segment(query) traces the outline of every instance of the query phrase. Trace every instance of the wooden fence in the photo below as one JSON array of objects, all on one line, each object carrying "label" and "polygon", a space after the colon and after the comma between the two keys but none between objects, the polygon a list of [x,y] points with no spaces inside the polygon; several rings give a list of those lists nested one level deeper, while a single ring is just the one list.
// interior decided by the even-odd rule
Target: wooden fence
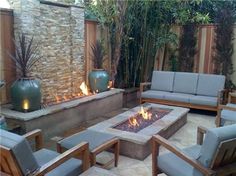
[{"label": "wooden fence", "polygon": [[[194,66],[193,71],[197,73],[214,73],[214,67],[215,67],[213,63],[214,49],[213,50],[214,44],[215,31],[214,33],[215,26],[213,25],[201,25],[198,30],[197,37],[197,46],[196,50],[197,52],[195,56],[194,62]],[[168,62],[168,58],[165,57],[169,57],[168,53],[164,55],[164,49],[163,49],[158,52],[158,56],[157,56],[155,68],[158,70],[162,70],[163,67],[165,68],[169,66],[163,66],[163,60],[167,60],[165,63],[169,63]],[[181,35],[181,30],[179,26],[174,28],[174,32],[179,36]]]},{"label": "wooden fence", "polygon": [[10,58],[8,53],[14,53],[14,44],[12,40],[13,38],[13,11],[8,9],[0,9],[0,36],[1,34],[0,40],[1,38],[0,45],[0,79],[5,81],[6,85],[0,89],[0,104],[6,103],[9,102],[10,96],[10,92],[9,94],[11,83],[15,80],[16,74],[16,70],[14,66],[14,63]]}]

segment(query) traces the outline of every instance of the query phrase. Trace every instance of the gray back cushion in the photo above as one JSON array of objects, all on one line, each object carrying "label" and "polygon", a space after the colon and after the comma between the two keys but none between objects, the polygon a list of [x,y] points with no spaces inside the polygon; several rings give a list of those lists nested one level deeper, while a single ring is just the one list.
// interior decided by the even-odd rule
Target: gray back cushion
[{"label": "gray back cushion", "polygon": [[[205,138],[200,151],[200,155],[198,159],[197,160],[204,166],[208,168],[209,168],[213,160],[214,155],[215,155],[218,148],[221,142],[231,139],[236,138],[236,124],[232,125],[230,125],[218,128],[214,128],[209,130],[206,134]],[[202,176],[202,175],[198,170],[194,169],[193,174],[195,176]]]},{"label": "gray back cushion", "polygon": [[199,74],[198,84],[197,89],[197,94],[200,95],[213,96],[217,96],[219,91],[223,89],[224,89],[225,80],[225,76],[221,75],[205,74]]},{"label": "gray back cushion", "polygon": [[34,171],[39,168],[39,166],[35,158],[34,158],[32,150],[29,144],[24,137],[18,135],[13,133],[11,133],[5,130],[1,130],[0,128],[0,143],[1,145],[10,149],[11,149],[20,167],[23,174],[26,175]]},{"label": "gray back cushion", "polygon": [[173,85],[174,77],[175,73],[174,72],[162,71],[153,71],[151,87],[152,90],[169,91],[169,92],[173,91]]},{"label": "gray back cushion", "polygon": [[202,147],[200,152],[200,156],[198,159],[205,167],[209,167],[212,161],[217,149],[218,148],[220,143],[223,141],[231,139],[236,138],[236,124],[232,125],[230,125],[218,128],[214,128],[208,131],[206,134]]},{"label": "gray back cushion", "polygon": [[192,94],[196,94],[198,78],[198,74],[194,73],[177,72],[175,74],[174,83],[173,92],[185,93]]}]

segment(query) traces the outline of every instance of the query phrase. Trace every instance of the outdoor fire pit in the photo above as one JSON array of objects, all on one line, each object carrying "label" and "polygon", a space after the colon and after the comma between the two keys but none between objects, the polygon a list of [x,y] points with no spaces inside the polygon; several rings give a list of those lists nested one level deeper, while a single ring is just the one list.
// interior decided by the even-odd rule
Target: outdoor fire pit
[{"label": "outdoor fire pit", "polygon": [[132,117],[131,117],[127,120],[126,120],[115,126],[113,128],[124,131],[132,132],[136,133],[141,130],[149,126],[166,115],[171,111],[171,109],[155,108],[148,108],[145,110],[146,109],[142,106],[141,105],[141,110],[136,114]]},{"label": "outdoor fire pit", "polygon": [[136,107],[130,110],[120,114],[110,119],[103,122],[97,124],[89,128],[90,130],[99,131],[115,135],[120,139],[120,154],[133,158],[142,160],[146,158],[151,152],[151,139],[152,135],[158,134],[166,138],[168,138],[172,135],[179,129],[187,122],[187,114],[189,111],[189,109],[185,108],[170,106],[163,105],[157,104],[146,103],[141,106]]}]

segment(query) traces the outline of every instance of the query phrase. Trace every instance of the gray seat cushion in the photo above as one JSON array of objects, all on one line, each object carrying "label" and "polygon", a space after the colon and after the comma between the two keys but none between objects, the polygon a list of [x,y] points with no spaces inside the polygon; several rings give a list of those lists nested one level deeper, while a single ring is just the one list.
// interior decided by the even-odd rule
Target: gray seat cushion
[{"label": "gray seat cushion", "polygon": [[165,100],[168,100],[180,102],[189,103],[189,99],[194,95],[189,94],[179,93],[166,93],[164,96]]},{"label": "gray seat cushion", "polygon": [[[161,155],[158,158],[158,166],[161,170],[162,171],[169,176],[192,176],[193,174],[193,167],[183,160],[179,158],[179,157],[172,153],[169,153]],[[187,153],[185,154],[192,157],[195,159],[196,159],[200,156],[199,155],[201,148],[201,146],[200,145],[196,145],[191,147],[183,149],[184,153]]]},{"label": "gray seat cushion", "polygon": [[164,94],[168,93],[164,91],[151,90],[147,90],[149,91],[142,92],[141,95],[142,98],[150,98],[153,99],[151,98],[158,99],[164,99]]},{"label": "gray seat cushion", "polygon": [[[81,172],[82,174],[82,164],[81,160],[76,159],[72,158],[62,164],[45,175],[48,176],[78,176]],[[40,166],[42,166],[48,162],[55,158],[59,155],[58,153],[50,150],[44,149],[42,149],[34,153],[34,155],[36,159]]]},{"label": "gray seat cushion", "polygon": [[197,95],[201,95],[212,96],[217,97],[219,91],[222,90],[223,90],[225,82],[225,76],[221,75],[205,74],[199,74],[198,84],[197,89]]},{"label": "gray seat cushion", "polygon": [[105,133],[90,130],[86,130],[79,133],[77,133],[60,141],[59,140],[59,144],[61,144],[61,146],[67,149],[69,149],[73,147],[82,142],[88,142],[89,144],[89,150],[91,151],[98,147],[104,143],[114,138],[116,136]]},{"label": "gray seat cushion", "polygon": [[1,145],[10,149],[11,149],[20,167],[20,168],[24,175],[26,175],[33,172],[34,171],[40,167],[34,157],[32,150],[28,142],[25,138],[16,134],[9,132],[5,130],[0,129],[0,143]]},{"label": "gray seat cushion", "polygon": [[209,167],[213,159],[213,157],[216,151],[219,146],[219,144],[223,141],[231,139],[236,138],[236,124],[232,125],[226,126],[223,127],[210,129],[206,134],[205,139],[202,145],[200,153],[199,162],[203,164],[205,167]]},{"label": "gray seat cushion", "polygon": [[201,105],[216,106],[217,106],[217,97],[203,96],[196,95],[198,96],[194,96],[190,97],[190,103],[192,104]]},{"label": "gray seat cushion", "polygon": [[151,85],[151,90],[168,91],[173,91],[173,87],[174,77],[175,73],[174,72],[160,71],[153,71]]},{"label": "gray seat cushion", "polygon": [[[236,121],[236,111],[232,111],[223,109],[221,113],[221,118],[225,120]],[[229,103],[225,106],[227,106],[236,108],[236,104],[233,104]]]},{"label": "gray seat cushion", "polygon": [[198,74],[194,73],[178,72],[175,73],[174,83],[173,92],[185,93],[188,94],[196,94],[198,78]]}]

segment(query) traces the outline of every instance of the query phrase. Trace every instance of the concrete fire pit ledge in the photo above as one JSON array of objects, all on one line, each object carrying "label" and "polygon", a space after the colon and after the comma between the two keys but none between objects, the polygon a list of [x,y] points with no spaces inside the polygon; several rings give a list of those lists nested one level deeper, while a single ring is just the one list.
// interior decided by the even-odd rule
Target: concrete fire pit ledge
[{"label": "concrete fire pit ledge", "polygon": [[117,136],[120,140],[120,154],[136,159],[143,160],[151,153],[151,139],[152,135],[158,134],[166,138],[168,138],[171,136],[187,122],[187,115],[190,109],[185,108],[156,104],[148,103],[141,105],[147,108],[149,107],[158,108],[171,109],[170,113],[169,113],[149,126],[141,130],[136,133],[132,132],[123,131],[113,128],[116,125],[125,121],[131,117],[136,115],[140,110],[140,105],[103,122],[101,122],[89,128],[91,130],[108,133]]},{"label": "concrete fire pit ledge", "polygon": [[108,91],[89,96],[85,96],[80,98],[54,105],[43,108],[39,110],[27,113],[18,112],[11,109],[11,105],[6,105],[2,106],[1,113],[6,118],[7,122],[15,123],[20,125],[22,134],[32,130],[38,128],[42,129],[46,137],[49,138],[78,125],[84,121],[93,119],[101,115],[117,109],[122,108],[123,96],[123,89],[111,89]]}]

